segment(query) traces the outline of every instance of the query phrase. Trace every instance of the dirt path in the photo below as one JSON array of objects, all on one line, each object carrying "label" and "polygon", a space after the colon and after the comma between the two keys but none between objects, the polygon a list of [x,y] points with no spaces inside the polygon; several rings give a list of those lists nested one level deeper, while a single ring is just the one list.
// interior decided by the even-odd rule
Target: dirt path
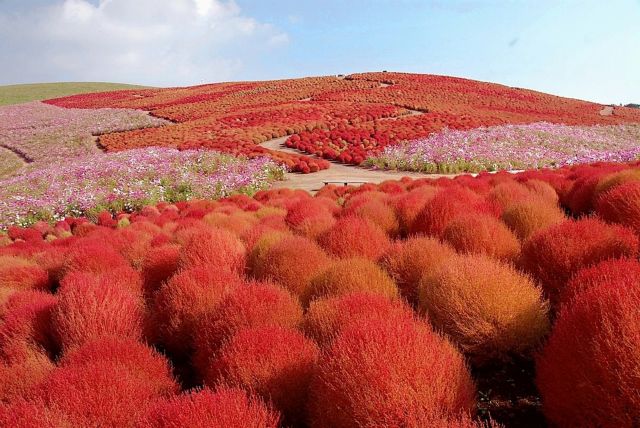
[{"label": "dirt path", "polygon": [[[346,182],[351,183],[378,183],[388,180],[398,180],[403,177],[420,178],[437,178],[446,176],[450,177],[456,175],[424,174],[412,172],[396,171],[388,171],[376,170],[360,167],[344,165],[333,161],[329,169],[310,174],[290,173],[285,173],[285,181],[275,183],[274,188],[289,188],[306,190],[310,192],[314,192],[320,189],[325,183],[332,182],[342,185]],[[261,146],[273,150],[295,155],[305,154],[305,153],[283,146],[288,137],[283,137],[265,142]]]},{"label": "dirt path", "polygon": [[613,115],[614,111],[614,107],[612,106],[606,106],[598,113],[602,116],[609,116]]},{"label": "dirt path", "polygon": [[0,148],[1,148],[7,151],[11,152],[18,157],[26,164],[33,163],[33,159],[26,155],[25,153],[18,149],[8,146],[9,145],[0,144]]}]

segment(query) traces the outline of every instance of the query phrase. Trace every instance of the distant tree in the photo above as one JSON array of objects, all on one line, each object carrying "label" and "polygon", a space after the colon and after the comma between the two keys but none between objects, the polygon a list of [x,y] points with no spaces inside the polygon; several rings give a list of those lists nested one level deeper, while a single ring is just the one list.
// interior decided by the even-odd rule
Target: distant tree
[{"label": "distant tree", "polygon": [[631,103],[629,104],[628,104],[624,107],[636,108],[640,108],[640,104],[635,103]]}]

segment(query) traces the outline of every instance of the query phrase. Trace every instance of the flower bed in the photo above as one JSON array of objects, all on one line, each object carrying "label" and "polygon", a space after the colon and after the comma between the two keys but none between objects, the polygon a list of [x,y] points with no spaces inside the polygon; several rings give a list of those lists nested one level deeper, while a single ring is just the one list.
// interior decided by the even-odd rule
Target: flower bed
[{"label": "flower bed", "polygon": [[437,173],[471,172],[556,167],[581,163],[605,162],[628,162],[640,158],[640,125],[582,126],[557,125],[543,122],[526,125],[507,125],[469,130],[446,130],[440,133],[435,133],[426,138],[399,145],[386,147],[381,153],[368,159],[367,164],[378,168]]},{"label": "flower bed", "polygon": [[147,148],[111,154],[97,154],[85,156],[60,164],[56,164],[0,181],[0,229],[14,224],[28,225],[40,220],[52,221],[68,216],[91,215],[106,209],[111,211],[130,210],[161,201],[179,201],[194,198],[217,198],[238,192],[250,194],[267,186],[271,181],[282,177],[283,168],[265,157],[248,160],[209,151],[183,151],[161,148]]},{"label": "flower bed", "polygon": [[[27,162],[39,166],[100,152],[95,141],[95,135],[135,129],[161,126],[169,122],[149,116],[146,112],[129,109],[67,109],[39,102],[29,102],[29,103],[0,107],[0,146],[22,154]],[[0,162],[7,162],[6,157],[0,157]],[[0,175],[4,168],[0,167]]]}]

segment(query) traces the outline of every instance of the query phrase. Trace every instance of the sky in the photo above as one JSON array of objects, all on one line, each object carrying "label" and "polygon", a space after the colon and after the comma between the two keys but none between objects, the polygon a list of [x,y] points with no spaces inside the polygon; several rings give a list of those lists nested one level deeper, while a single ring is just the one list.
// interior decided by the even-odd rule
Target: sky
[{"label": "sky", "polygon": [[385,70],[450,75],[487,81],[604,103],[640,102],[640,0],[315,0],[0,0],[0,84],[70,81],[102,81],[163,86],[181,86],[222,81],[261,80]]}]

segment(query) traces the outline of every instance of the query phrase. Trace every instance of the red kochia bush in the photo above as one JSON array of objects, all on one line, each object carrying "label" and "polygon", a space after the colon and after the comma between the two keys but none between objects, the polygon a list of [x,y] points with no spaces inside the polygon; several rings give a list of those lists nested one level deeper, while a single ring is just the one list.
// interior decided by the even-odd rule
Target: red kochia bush
[{"label": "red kochia bush", "polygon": [[18,359],[13,359],[13,361],[6,361],[0,360],[0,402],[8,402],[26,396],[34,387],[44,380],[55,367],[53,363],[46,354],[37,350],[26,348],[24,354]]},{"label": "red kochia bush", "polygon": [[252,273],[256,279],[276,282],[291,291],[294,295],[301,296],[307,292],[311,278],[329,263],[329,258],[323,250],[314,242],[304,237],[296,236],[277,239],[276,243],[268,246],[262,254],[258,256],[252,268]]},{"label": "red kochia bush", "polygon": [[144,284],[145,295],[149,296],[161,286],[163,282],[168,279],[177,271],[180,253],[180,246],[173,244],[166,244],[151,249],[145,258],[142,263],[142,273]]},{"label": "red kochia bush", "polygon": [[433,238],[423,237],[413,237],[406,240],[394,243],[381,258],[381,263],[397,284],[402,295],[411,303],[416,303],[418,285],[423,275],[431,273],[442,263],[456,255],[455,251],[449,246]]},{"label": "red kochia bush", "polygon": [[382,295],[363,292],[356,292],[338,296],[322,298],[312,301],[305,315],[303,326],[305,333],[319,344],[324,347],[342,330],[354,322],[367,319],[380,319],[411,318],[415,315],[412,310],[400,300],[392,300]]},{"label": "red kochia bush", "polygon": [[624,259],[609,259],[592,266],[584,268],[576,273],[562,290],[560,294],[560,301],[563,303],[569,302],[571,298],[583,291],[592,288],[605,286],[609,284],[614,284],[621,287],[636,287],[640,286],[640,263],[635,259],[622,258]]},{"label": "red kochia bush", "polygon": [[443,238],[458,251],[464,253],[475,253],[486,254],[497,259],[505,261],[515,261],[520,251],[520,243],[516,236],[508,229],[506,225],[494,217],[489,215],[476,214],[462,215],[450,222],[443,232]]},{"label": "red kochia bush", "polygon": [[138,428],[181,428],[185,427],[200,428],[278,428],[280,418],[278,413],[266,405],[262,400],[250,396],[243,390],[236,388],[220,387],[215,392],[207,388],[167,399],[154,404],[149,408],[139,424]]},{"label": "red kochia bush", "polygon": [[56,296],[40,291],[21,291],[13,294],[8,298],[0,324],[0,357],[8,362],[21,362],[33,356],[34,351],[45,352],[51,355],[55,354],[57,350],[51,327],[51,319],[52,311],[57,301]]},{"label": "red kochia bush", "polygon": [[214,266],[220,269],[226,269],[240,273],[244,272],[245,264],[246,250],[240,239],[224,229],[216,229],[212,228],[204,232],[195,234],[189,237],[181,251],[180,260],[180,267],[185,268],[197,266],[201,265]]},{"label": "red kochia bush", "polygon": [[456,186],[450,186],[439,191],[424,207],[418,214],[415,219],[412,226],[408,231],[412,234],[421,234],[434,236],[438,237],[442,235],[447,225],[454,219],[459,216],[473,212],[493,213],[493,208],[477,194],[469,189]]},{"label": "red kochia bush", "polygon": [[437,194],[439,189],[433,186],[422,186],[405,193],[394,197],[390,199],[389,203],[394,209],[399,222],[400,230],[401,234],[407,234],[411,228],[415,219],[418,214],[431,199]]},{"label": "red kochia bush", "polygon": [[48,272],[35,263],[28,260],[17,257],[7,256],[0,256],[0,286],[17,289],[27,290],[31,289],[36,290],[47,290],[50,286],[50,282]]},{"label": "red kochia bush", "polygon": [[134,339],[111,337],[106,337],[86,342],[82,345],[64,354],[59,363],[60,367],[85,368],[89,371],[95,365],[110,365],[115,368],[122,369],[146,382],[148,386],[159,394],[165,395],[177,392],[179,388],[172,375],[169,361],[160,354],[148,346]]},{"label": "red kochia bush", "polygon": [[95,241],[88,240],[83,241],[71,248],[67,255],[65,262],[64,269],[65,273],[74,272],[107,273],[118,267],[129,266],[126,260],[116,251],[102,243]]},{"label": "red kochia bush", "polygon": [[523,244],[522,253],[522,266],[539,280],[552,303],[556,303],[562,289],[573,274],[583,267],[611,258],[626,257],[635,257],[638,253],[638,238],[628,229],[618,226],[609,225],[595,218],[587,218],[575,221],[571,220],[550,227],[534,234]]},{"label": "red kochia bush", "polygon": [[[399,233],[400,225],[398,219],[392,206],[389,205],[387,201],[388,197],[384,196],[381,197],[368,199],[367,195],[373,192],[368,192],[361,195],[355,196],[349,200],[341,214],[344,216],[348,216],[352,215],[370,220],[386,233],[390,236],[395,236]],[[353,201],[360,196],[363,200],[355,202]]]},{"label": "red kochia bush", "polygon": [[513,354],[519,355],[526,354],[538,345],[549,329],[549,321],[547,316],[548,304],[543,299],[541,289],[536,286],[530,278],[522,274],[510,265],[502,263],[483,255],[469,255],[455,257],[442,264],[433,274],[425,275],[420,284],[419,303],[435,327],[445,333],[467,354],[480,364],[493,359],[507,360]]},{"label": "red kochia bush", "polygon": [[290,207],[286,216],[286,223],[294,232],[312,239],[314,239],[321,234],[333,226],[336,220],[324,201],[326,198],[309,198],[301,199]]},{"label": "red kochia bush", "polygon": [[250,285],[235,288],[220,304],[217,309],[206,314],[196,326],[194,337],[194,346],[196,351],[194,359],[194,364],[202,374],[209,369],[211,360],[219,349],[223,342],[243,328],[265,326],[277,326],[293,328],[297,328],[303,319],[303,310],[297,298],[286,290],[276,285],[255,283]]},{"label": "red kochia bush", "polygon": [[395,284],[389,275],[381,268],[373,262],[367,259],[359,258],[351,258],[336,261],[327,266],[327,268],[319,272],[311,281],[308,294],[302,297],[303,302],[307,302],[312,299],[327,296],[336,296],[346,294],[353,292],[369,292],[382,295],[392,299],[397,298],[399,293]]},{"label": "red kochia bush", "polygon": [[346,257],[363,257],[375,260],[385,251],[390,244],[389,239],[385,232],[369,220],[354,216],[348,216],[342,218],[329,230],[324,234],[320,236],[318,241],[322,247],[335,256],[343,258]]},{"label": "red kochia bush", "polygon": [[559,314],[548,343],[538,360],[536,367],[537,377],[536,382],[543,398],[543,410],[548,419],[557,426],[634,427],[640,419],[640,310],[640,286],[627,287],[611,283],[597,287],[593,287],[577,295],[570,304],[563,307]]},{"label": "red kochia bush", "polygon": [[386,319],[370,319],[360,321],[348,326],[334,339],[321,358],[310,387],[309,408],[309,423],[310,427],[403,426],[434,426],[433,421],[446,417],[475,411],[475,389],[473,381],[463,358],[455,348],[425,325],[412,320]]},{"label": "red kochia bush", "polygon": [[636,181],[619,185],[601,195],[596,202],[596,213],[606,221],[618,223],[634,230],[636,234],[640,234],[640,182]]},{"label": "red kochia bush", "polygon": [[302,421],[307,400],[308,388],[320,352],[316,344],[297,331],[280,327],[260,327],[241,330],[223,346],[213,364],[212,369],[205,378],[206,385],[214,385],[218,382],[254,391],[273,404],[283,415],[287,424],[294,424]]},{"label": "red kochia bush", "polygon": [[96,280],[94,276],[76,273],[80,277],[63,285],[58,294],[58,301],[53,310],[51,323],[59,345],[64,349],[80,345],[86,341],[108,336],[131,338],[140,338],[142,334],[143,304],[141,296],[119,286]]},{"label": "red kochia bush", "polygon": [[153,341],[162,345],[171,352],[177,355],[184,356],[190,354],[193,336],[197,323],[204,315],[215,310],[226,295],[235,288],[244,285],[244,281],[236,274],[215,266],[200,266],[184,270],[177,274],[161,287],[155,295],[146,325],[147,333]]}]

